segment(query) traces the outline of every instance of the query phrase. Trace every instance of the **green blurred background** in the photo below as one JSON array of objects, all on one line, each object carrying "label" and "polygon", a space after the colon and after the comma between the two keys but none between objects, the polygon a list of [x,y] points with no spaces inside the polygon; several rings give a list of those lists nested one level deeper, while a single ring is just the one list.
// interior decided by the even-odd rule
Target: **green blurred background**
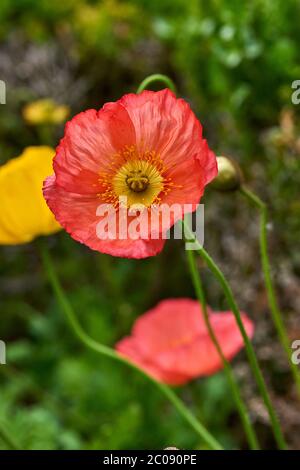
[{"label": "green blurred background", "polygon": [[[166,73],[176,82],[180,95],[187,99],[203,124],[206,137],[216,153],[234,156],[243,169],[247,183],[270,204],[272,219],[269,229],[274,275],[281,305],[291,340],[300,338],[300,253],[299,249],[300,215],[300,165],[299,106],[291,104],[292,82],[300,77],[300,3],[296,0],[254,0],[245,3],[235,0],[89,0],[0,0],[0,77],[7,85],[7,105],[0,105],[0,163],[20,154],[25,146],[47,144],[56,146],[63,133],[63,125],[32,126],[25,122],[22,112],[26,104],[43,97],[71,107],[71,115],[90,107],[99,108],[107,101],[119,99],[124,93],[135,91],[140,81],[151,73]],[[159,449],[170,445],[194,449],[203,448],[200,440],[149,382],[123,367],[84,349],[69,330],[44,276],[36,244],[0,248],[0,338],[7,343],[7,365],[0,365],[0,419],[23,449]],[[95,253],[73,241],[65,232],[47,239],[64,287],[84,328],[96,339],[110,345],[129,332],[134,319],[164,297],[194,296],[186,266],[181,242],[169,241],[159,257],[140,261],[119,259]],[[206,247],[218,261],[229,278],[240,305],[256,323],[255,346],[291,448],[300,448],[300,409],[285,359],[271,324],[258,255],[258,221],[254,210],[237,194],[218,194],[209,188],[205,195]],[[222,372],[212,377],[195,381],[178,392],[188,405],[227,448],[246,448],[245,438],[224,376]],[[234,367],[263,445],[271,449],[274,444],[265,414],[242,352],[234,361]],[[208,272],[204,269],[209,301],[213,308],[226,309],[222,293]]]}]

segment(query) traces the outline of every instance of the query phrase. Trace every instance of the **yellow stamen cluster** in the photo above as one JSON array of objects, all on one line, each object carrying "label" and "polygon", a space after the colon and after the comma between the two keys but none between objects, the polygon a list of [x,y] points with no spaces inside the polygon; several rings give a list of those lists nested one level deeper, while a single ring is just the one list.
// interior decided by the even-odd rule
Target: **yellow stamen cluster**
[{"label": "yellow stamen cluster", "polygon": [[98,195],[107,202],[117,206],[119,202],[119,197],[126,197],[128,208],[134,204],[141,204],[149,208],[153,204],[159,204],[161,197],[161,193],[166,194],[171,190],[172,182],[165,175],[167,169],[158,154],[153,151],[138,152],[136,146],[131,146],[116,154],[112,159],[110,165],[106,172],[100,174],[99,181],[106,190]]}]

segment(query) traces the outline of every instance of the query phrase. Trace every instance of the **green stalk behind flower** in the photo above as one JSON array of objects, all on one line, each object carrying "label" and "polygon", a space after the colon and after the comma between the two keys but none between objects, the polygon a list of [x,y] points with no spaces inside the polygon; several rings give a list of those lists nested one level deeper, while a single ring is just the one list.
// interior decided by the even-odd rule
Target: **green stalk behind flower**
[{"label": "green stalk behind flower", "polygon": [[297,366],[297,365],[292,362],[292,354],[290,344],[290,342],[278,304],[272,279],[270,263],[268,252],[267,237],[267,229],[268,213],[266,204],[255,194],[244,186],[241,186],[240,191],[249,201],[259,209],[260,215],[260,247],[261,259],[268,299],[272,317],[279,338],[282,346],[287,356],[291,371],[296,384],[298,395],[300,399],[300,371]]},{"label": "green stalk behind flower", "polygon": [[259,390],[268,412],[275,439],[279,448],[283,451],[287,446],[283,436],[278,418],[271,401],[255,352],[246,332],[242,321],[241,314],[236,302],[230,286],[221,270],[210,256],[197,240],[187,224],[184,222],[185,234],[189,240],[193,240],[197,246],[197,252],[203,259],[221,286],[227,300],[228,306],[235,316],[237,324],[239,328],[243,338],[248,359]]},{"label": "green stalk behind flower", "polygon": [[211,339],[221,359],[226,376],[234,398],[250,447],[252,450],[256,450],[260,449],[257,437],[249,416],[247,409],[242,398],[238,383],[236,381],[230,364],[224,355],[213,329],[210,321],[204,292],[200,275],[197,269],[194,253],[192,250],[187,250],[187,255],[189,270],[197,297],[202,308],[202,314]]},{"label": "green stalk behind flower", "polygon": [[83,345],[96,352],[110,358],[123,364],[138,372],[154,384],[174,406],[182,417],[194,430],[209,447],[214,450],[222,450],[222,446],[194,416],[185,405],[171,389],[166,385],[156,380],[130,361],[121,356],[109,347],[99,343],[93,339],[83,330],[78,321],[71,305],[62,288],[55,271],[50,254],[45,244],[39,243],[40,252],[46,274],[56,296],[57,301],[65,315],[72,330],[76,337],[80,340]]}]

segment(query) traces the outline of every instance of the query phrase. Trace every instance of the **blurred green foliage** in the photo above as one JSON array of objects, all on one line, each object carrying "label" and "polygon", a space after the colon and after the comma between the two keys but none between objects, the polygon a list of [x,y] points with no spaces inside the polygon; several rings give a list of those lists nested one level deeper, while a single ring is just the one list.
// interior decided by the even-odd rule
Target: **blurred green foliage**
[{"label": "blurred green foliage", "polygon": [[[21,110],[25,103],[41,97],[54,98],[71,107],[73,114],[89,107],[100,107],[105,101],[118,99],[123,93],[133,91],[146,75],[157,72],[167,73],[176,81],[180,94],[187,98],[203,124],[211,146],[218,152],[234,156],[244,169],[247,178],[272,205],[279,246],[289,255],[298,241],[300,225],[299,182],[300,158],[299,109],[291,104],[291,82],[300,78],[300,32],[299,25],[300,3],[296,0],[255,0],[243,3],[237,0],[101,0],[17,0],[1,0],[0,5],[0,78],[7,82],[7,106],[0,106],[0,123],[1,163],[19,154],[25,146],[46,143],[55,146],[62,135],[63,128],[33,128],[23,122]],[[181,448],[200,448],[199,440],[151,385],[129,370],[83,349],[71,335],[43,275],[36,245],[1,248],[0,338],[7,342],[8,364],[0,369],[0,419],[24,449],[87,449],[162,448],[171,444]],[[128,332],[134,319],[161,298],[173,296],[193,296],[179,243],[171,242],[158,258],[141,261],[129,261],[92,253],[62,233],[48,241],[55,257],[60,277],[82,324],[94,338],[111,345]],[[245,445],[239,423],[224,377],[222,373],[206,380],[200,379],[179,392],[192,409],[227,447]],[[294,269],[300,271],[300,258],[294,255]]]},{"label": "blurred green foliage", "polygon": [[[198,438],[160,394],[152,384],[127,368],[84,349],[72,335],[44,277],[36,245],[24,248],[4,249],[4,262],[1,266],[1,273],[10,288],[14,288],[14,297],[2,298],[0,304],[1,314],[4,321],[1,326],[1,336],[7,340],[7,364],[1,367],[1,387],[0,420],[5,423],[11,434],[17,437],[22,448],[33,449],[90,449],[161,448],[175,443],[181,448],[202,447]],[[82,324],[90,335],[104,344],[113,344],[128,331],[134,317],[141,313],[159,297],[161,289],[165,291],[163,258],[142,261],[115,259],[105,255],[90,253],[87,249],[79,250],[76,244],[62,233],[49,242],[56,259],[60,277],[64,280],[65,288]],[[198,416],[230,447],[235,441],[223,428],[228,419],[238,420],[233,414],[232,399],[225,398],[229,389],[222,373],[208,379],[198,381],[185,388],[183,395]],[[13,280],[20,283],[17,290],[10,284]],[[21,256],[30,275],[19,262]],[[176,285],[168,294],[176,296]],[[192,295],[188,285],[186,291],[181,294]]]}]

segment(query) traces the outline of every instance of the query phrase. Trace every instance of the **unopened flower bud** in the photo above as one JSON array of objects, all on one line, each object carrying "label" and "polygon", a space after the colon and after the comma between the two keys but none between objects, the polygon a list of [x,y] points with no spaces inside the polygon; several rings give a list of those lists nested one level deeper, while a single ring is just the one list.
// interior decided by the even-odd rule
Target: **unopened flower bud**
[{"label": "unopened flower bud", "polygon": [[227,157],[223,156],[217,156],[218,173],[217,177],[213,180],[212,185],[215,189],[222,191],[230,191],[237,190],[240,186],[242,182],[242,174],[240,169],[237,163],[231,159]]}]

